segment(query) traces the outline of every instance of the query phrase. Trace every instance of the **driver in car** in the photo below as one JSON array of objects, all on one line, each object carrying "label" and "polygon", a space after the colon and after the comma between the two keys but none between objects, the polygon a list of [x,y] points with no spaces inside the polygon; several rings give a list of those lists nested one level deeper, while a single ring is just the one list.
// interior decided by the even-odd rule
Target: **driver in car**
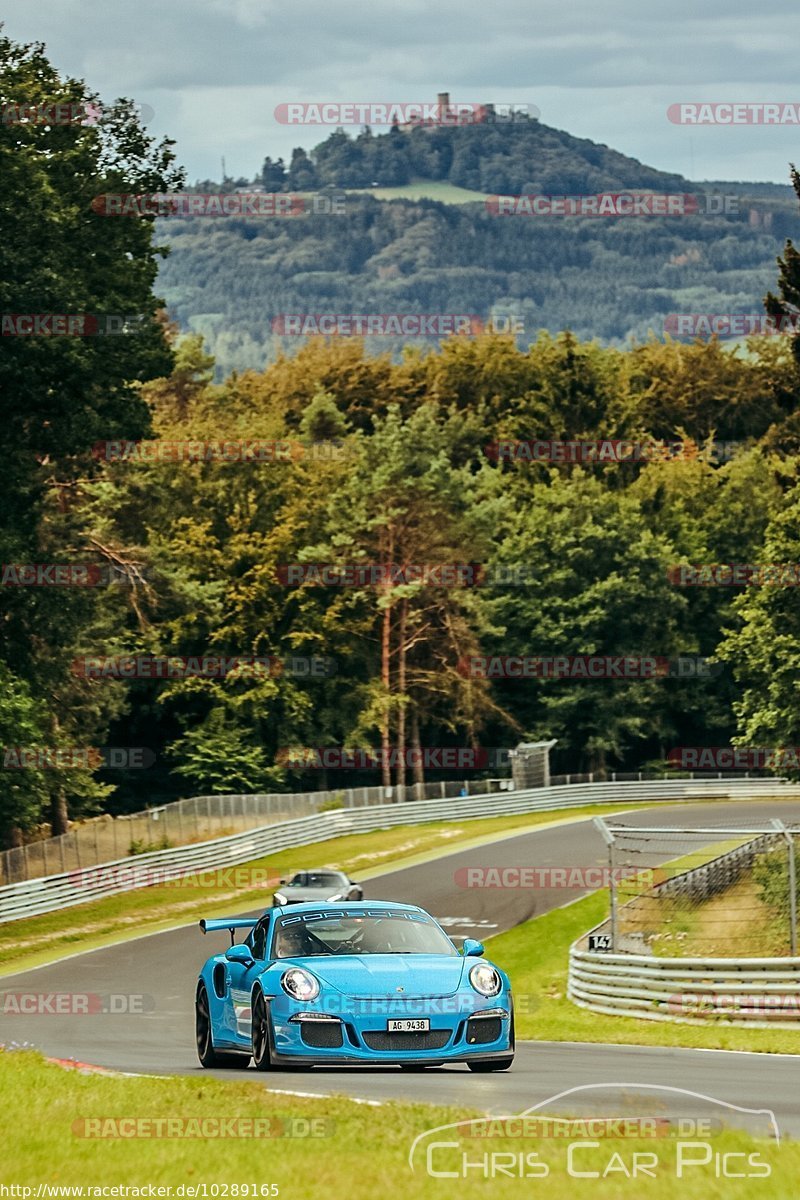
[{"label": "driver in car", "polygon": [[307,940],[301,927],[297,925],[282,927],[279,931],[276,948],[277,956],[281,958],[302,957],[307,953]]}]

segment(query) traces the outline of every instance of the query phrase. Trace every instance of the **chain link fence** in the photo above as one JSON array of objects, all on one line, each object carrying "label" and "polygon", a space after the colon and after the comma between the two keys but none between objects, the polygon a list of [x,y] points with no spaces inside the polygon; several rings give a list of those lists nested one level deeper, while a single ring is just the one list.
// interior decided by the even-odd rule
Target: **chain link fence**
[{"label": "chain link fence", "polygon": [[[106,815],[75,823],[68,833],[54,838],[44,838],[0,852],[0,886],[82,869],[142,853],[198,843],[279,822],[341,808],[357,808],[400,801],[399,789],[380,786],[298,793],[199,796],[130,814],[113,817]],[[511,785],[508,779],[430,782],[405,788],[405,800],[441,799],[490,793]]]},{"label": "chain link fence", "polygon": [[[116,817],[105,815],[74,823],[68,833],[54,838],[43,838],[0,852],[0,886],[96,866],[128,856],[202,842],[294,818],[337,809],[490,794],[516,787],[513,778],[437,781],[400,788],[379,786],[296,793],[203,796],[190,798]],[[664,772],[598,773],[549,776],[549,786],[664,780]],[[670,778],[711,782],[709,773],[670,773]],[[746,774],[725,773],[719,780],[740,781],[756,777]],[[786,782],[773,777],[777,792]],[[757,781],[762,785],[769,781],[762,778]]]},{"label": "chain link fence", "polygon": [[597,819],[608,849],[609,909],[608,927],[594,932],[595,945],[616,952],[675,958],[747,958],[796,956],[798,947],[798,878],[797,859],[800,848],[800,828],[787,828],[778,820],[750,828],[708,827],[701,829],[644,828],[614,824]]}]

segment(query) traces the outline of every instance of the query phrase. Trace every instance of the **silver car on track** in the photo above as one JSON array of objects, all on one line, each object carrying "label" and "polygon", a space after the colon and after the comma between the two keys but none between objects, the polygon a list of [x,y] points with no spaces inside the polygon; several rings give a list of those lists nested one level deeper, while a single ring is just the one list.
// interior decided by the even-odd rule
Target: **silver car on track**
[{"label": "silver car on track", "polygon": [[273,895],[273,905],[282,906],[306,902],[320,902],[359,901],[363,899],[363,888],[342,872],[320,869],[296,872],[289,880],[280,879],[280,888]]}]

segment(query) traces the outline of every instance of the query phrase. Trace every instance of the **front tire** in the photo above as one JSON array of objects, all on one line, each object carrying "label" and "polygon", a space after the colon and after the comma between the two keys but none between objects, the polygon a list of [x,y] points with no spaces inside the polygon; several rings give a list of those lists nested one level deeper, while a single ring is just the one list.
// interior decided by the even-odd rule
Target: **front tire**
[{"label": "front tire", "polygon": [[230,1053],[223,1053],[215,1050],[213,1045],[209,1004],[207,991],[205,986],[202,982],[198,988],[196,999],[196,1042],[199,1061],[205,1069],[243,1067],[247,1066],[247,1060],[244,1056]]},{"label": "front tire", "polygon": [[254,1065],[258,1071],[268,1071],[272,1068],[271,1049],[272,1040],[269,1015],[263,993],[259,988],[254,995],[251,1008],[252,1030],[252,1054]]},{"label": "front tire", "polygon": [[483,1073],[503,1071],[508,1070],[511,1066],[514,1060],[514,1055],[508,1057],[491,1060],[481,1061],[471,1061],[467,1064],[470,1071],[478,1073]]},{"label": "front tire", "polygon": [[485,1073],[509,1070],[514,1060],[515,1052],[515,1020],[512,1006],[510,1019],[509,1042],[510,1054],[506,1057],[483,1061],[477,1060],[468,1062],[468,1066],[471,1071],[478,1073]]}]

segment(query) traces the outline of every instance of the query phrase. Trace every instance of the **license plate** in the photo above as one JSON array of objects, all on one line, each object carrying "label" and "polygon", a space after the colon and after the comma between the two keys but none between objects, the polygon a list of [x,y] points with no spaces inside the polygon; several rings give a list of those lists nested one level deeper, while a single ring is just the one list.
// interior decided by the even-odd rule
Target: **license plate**
[{"label": "license plate", "polygon": [[430,1029],[430,1023],[428,1018],[413,1019],[409,1018],[405,1019],[389,1019],[387,1023],[387,1032],[428,1032]]}]

